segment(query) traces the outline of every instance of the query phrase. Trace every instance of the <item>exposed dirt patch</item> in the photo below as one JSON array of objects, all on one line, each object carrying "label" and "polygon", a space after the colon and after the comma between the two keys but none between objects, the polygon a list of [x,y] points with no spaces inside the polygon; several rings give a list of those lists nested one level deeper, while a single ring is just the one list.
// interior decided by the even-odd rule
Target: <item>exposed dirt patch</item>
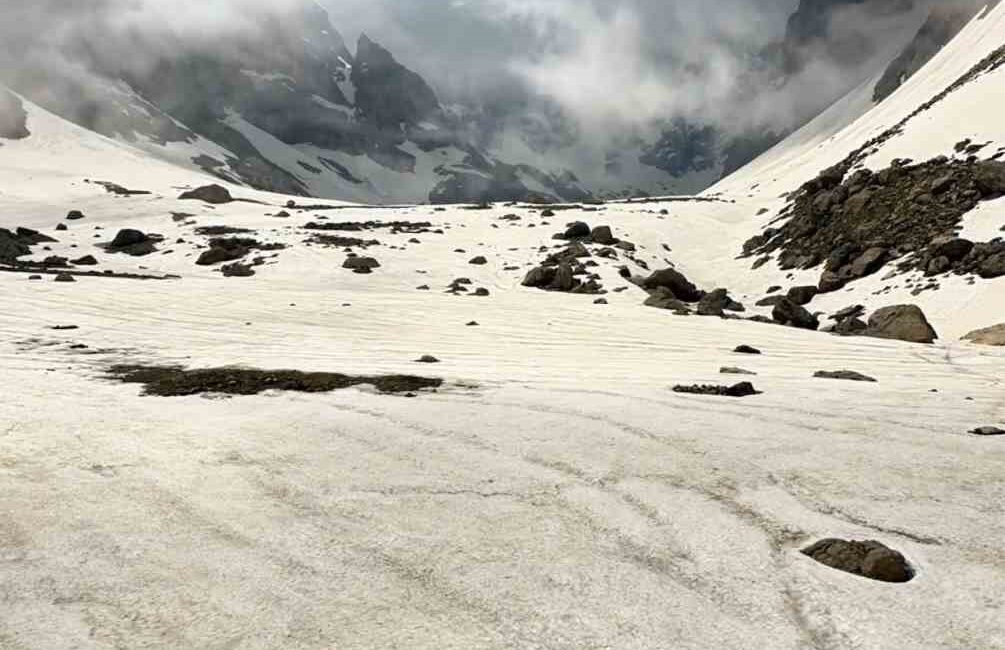
[{"label": "exposed dirt patch", "polygon": [[144,394],[156,396],[185,396],[210,393],[237,395],[252,395],[271,390],[317,393],[329,392],[365,384],[372,385],[379,391],[385,393],[408,393],[442,386],[442,379],[404,375],[358,376],[318,372],[309,373],[287,370],[268,370],[233,368],[218,368],[189,370],[175,366],[152,366],[116,365],[109,370],[110,376],[124,383],[135,383],[144,385]]}]

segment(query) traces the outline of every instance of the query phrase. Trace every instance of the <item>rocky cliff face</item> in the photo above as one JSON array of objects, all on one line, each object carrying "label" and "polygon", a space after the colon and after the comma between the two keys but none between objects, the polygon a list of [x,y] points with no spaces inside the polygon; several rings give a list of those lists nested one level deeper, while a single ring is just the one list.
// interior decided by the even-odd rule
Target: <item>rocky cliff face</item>
[{"label": "rocky cliff face", "polygon": [[880,102],[890,95],[919,70],[959,33],[974,16],[986,7],[993,8],[1000,0],[945,0],[930,9],[927,20],[909,44],[889,66],[875,88],[874,101]]},{"label": "rocky cliff face", "polygon": [[[87,38],[70,42],[67,54],[86,65],[86,74],[56,66],[8,81],[36,102],[89,129],[152,149],[162,148],[181,163],[194,164],[223,179],[284,193],[371,202],[480,201],[536,198],[559,201],[580,199],[590,195],[566,174],[506,165],[465,138],[457,121],[442,108],[436,94],[423,78],[397,61],[389,51],[363,34],[352,53],[319,4],[307,1],[290,13],[267,11],[258,16],[255,30],[238,30],[209,42],[150,38],[134,32],[109,34],[100,48]],[[139,67],[119,55],[125,51],[141,52],[146,65]]]}]

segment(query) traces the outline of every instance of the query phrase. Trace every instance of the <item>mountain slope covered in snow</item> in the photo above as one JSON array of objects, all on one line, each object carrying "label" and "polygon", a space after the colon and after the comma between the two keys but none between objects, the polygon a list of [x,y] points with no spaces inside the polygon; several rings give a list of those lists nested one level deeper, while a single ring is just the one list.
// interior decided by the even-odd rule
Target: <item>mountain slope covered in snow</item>
[{"label": "mountain slope covered in snow", "polygon": [[[148,138],[111,138],[70,122],[21,95],[0,93],[0,290],[9,306],[0,317],[0,359],[7,398],[0,403],[0,646],[15,648],[601,648],[942,649],[1005,650],[1000,541],[1005,534],[1005,406],[1005,274],[981,271],[1005,246],[1005,126],[996,113],[1005,89],[1005,4],[980,14],[878,106],[872,101],[878,74],[787,140],[702,195],[602,203],[368,206],[260,191],[184,162],[195,149],[225,163],[228,149],[206,139],[168,136],[155,156]],[[284,150],[235,112],[218,122],[279,161]],[[839,274],[842,286],[819,293],[829,272]],[[889,549],[838,543],[876,541]]]}]

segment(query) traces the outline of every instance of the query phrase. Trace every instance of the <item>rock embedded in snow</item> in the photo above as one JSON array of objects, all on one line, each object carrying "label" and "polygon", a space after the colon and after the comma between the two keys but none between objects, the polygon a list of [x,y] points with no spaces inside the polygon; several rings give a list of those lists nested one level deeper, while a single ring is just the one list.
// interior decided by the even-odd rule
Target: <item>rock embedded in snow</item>
[{"label": "rock embedded in snow", "polygon": [[469,264],[474,265],[485,265],[488,263],[487,259],[483,256],[476,256],[469,261]]},{"label": "rock embedded in snow", "polygon": [[618,240],[613,235],[611,228],[608,226],[596,226],[590,234],[591,241],[596,244],[606,246],[612,246],[616,244]]},{"label": "rock embedded in snow", "polygon": [[352,270],[358,273],[360,272],[365,273],[371,272],[373,269],[381,267],[380,263],[373,257],[353,256],[346,259],[341,268]]},{"label": "rock embedded in snow", "polygon": [[755,375],[758,373],[737,367],[721,367],[719,371],[721,375],[722,374],[745,375]]},{"label": "rock embedded in snow", "polygon": [[982,436],[1001,436],[1005,435],[1005,430],[994,426],[981,426],[983,427],[978,427],[971,431],[972,434]]},{"label": "rock embedded in snow", "polygon": [[72,221],[84,219],[85,215],[79,210],[72,210],[67,213],[66,219]]},{"label": "rock embedded in snow", "polygon": [[962,339],[975,344],[993,346],[1005,346],[1005,323],[1001,323],[993,326],[972,331],[962,337]]},{"label": "rock embedded in snow", "polygon": [[785,297],[798,305],[803,306],[811,302],[818,293],[818,288],[813,285],[808,285],[804,286],[798,286],[790,288]]},{"label": "rock embedded in snow", "polygon": [[199,200],[210,204],[217,205],[229,203],[234,200],[229,191],[225,188],[216,184],[204,186],[185,192],[179,196],[179,200]]},{"label": "rock embedded in snow", "polygon": [[72,264],[78,266],[93,266],[98,264],[98,261],[91,255],[87,255],[71,261]]},{"label": "rock embedded in snow", "polygon": [[726,311],[744,311],[743,305],[737,302],[730,297],[727,289],[722,288],[718,288],[702,297],[697,306],[697,314],[705,316],[723,316]]},{"label": "rock embedded in snow", "polygon": [[787,298],[785,298],[775,305],[772,312],[772,318],[777,322],[784,325],[788,325],[802,329],[815,330],[819,329],[819,319],[804,308],[798,305]]},{"label": "rock embedded in snow", "polygon": [[584,222],[578,221],[570,224],[562,237],[565,239],[584,239],[590,237],[591,233],[591,229],[589,225]]},{"label": "rock embedded in snow", "polygon": [[877,382],[876,379],[855,371],[845,370],[837,371],[817,371],[814,375],[815,378],[819,378],[843,380],[863,382]]},{"label": "rock embedded in snow", "polygon": [[65,283],[69,283],[76,282],[76,280],[72,274],[63,272],[56,275],[54,279],[55,282]]},{"label": "rock embedded in snow", "polygon": [[748,345],[743,344],[736,347],[734,350],[735,353],[754,355],[760,355],[762,354],[761,350]]},{"label": "rock embedded in snow", "polygon": [[673,392],[680,393],[712,396],[741,397],[751,396],[760,394],[750,382],[742,382],[731,386],[707,385],[678,385],[673,387]]},{"label": "rock embedded in snow", "polygon": [[109,253],[121,253],[137,257],[148,255],[156,251],[156,243],[160,238],[149,235],[139,230],[133,229],[123,229],[118,231],[115,237],[111,242],[104,246]]},{"label": "rock embedded in snow", "polygon": [[424,355],[415,361],[417,363],[431,364],[440,363],[439,359],[431,355]]},{"label": "rock embedded in snow", "polygon": [[643,286],[646,290],[653,291],[659,288],[664,288],[670,291],[680,301],[692,303],[700,301],[704,294],[681,273],[675,269],[667,268],[653,273],[643,281]]},{"label": "rock embedded in snow", "polygon": [[803,550],[802,553],[820,563],[835,569],[874,580],[893,583],[903,583],[913,579],[914,573],[902,554],[876,541],[850,541],[838,539],[824,539]]},{"label": "rock embedded in snow", "polygon": [[673,292],[664,287],[657,287],[644,302],[644,306],[674,311],[679,314],[690,314],[690,309],[689,305],[679,300],[674,296]]},{"label": "rock embedded in snow", "polygon": [[244,264],[237,262],[226,264],[221,267],[221,271],[224,277],[250,277],[255,275],[255,272],[251,265]]},{"label": "rock embedded in snow", "polygon": [[895,305],[882,308],[876,311],[869,317],[867,328],[862,333],[867,336],[878,338],[893,339],[909,342],[920,343],[932,343],[939,337],[928,321],[921,309],[915,305]]}]

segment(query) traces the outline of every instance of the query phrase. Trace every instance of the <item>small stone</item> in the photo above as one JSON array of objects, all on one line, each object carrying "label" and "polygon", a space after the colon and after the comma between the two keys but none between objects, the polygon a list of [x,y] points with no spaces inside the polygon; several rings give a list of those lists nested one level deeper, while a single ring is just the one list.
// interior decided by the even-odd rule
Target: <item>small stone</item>
[{"label": "small stone", "polygon": [[759,349],[746,345],[741,345],[734,349],[735,353],[755,355],[761,355],[762,353]]},{"label": "small stone", "polygon": [[469,264],[474,265],[485,265],[488,263],[486,258],[483,256],[479,256],[472,258],[469,262]]},{"label": "small stone", "polygon": [[817,371],[814,375],[815,378],[821,378],[843,380],[865,382],[877,382],[876,379],[860,373],[848,370],[840,370],[838,371]]},{"label": "small stone", "polygon": [[981,436],[1000,436],[1005,435],[1005,430],[994,426],[984,426],[973,429],[970,433]]},{"label": "small stone", "polygon": [[433,356],[429,355],[424,355],[415,361],[417,363],[431,364],[440,363],[440,360]]},{"label": "small stone", "polygon": [[81,211],[77,210],[72,210],[67,214],[66,219],[71,221],[84,219],[85,215]]},{"label": "small stone", "polygon": [[64,272],[57,274],[54,280],[55,282],[68,283],[76,282],[76,281],[73,275]]}]

